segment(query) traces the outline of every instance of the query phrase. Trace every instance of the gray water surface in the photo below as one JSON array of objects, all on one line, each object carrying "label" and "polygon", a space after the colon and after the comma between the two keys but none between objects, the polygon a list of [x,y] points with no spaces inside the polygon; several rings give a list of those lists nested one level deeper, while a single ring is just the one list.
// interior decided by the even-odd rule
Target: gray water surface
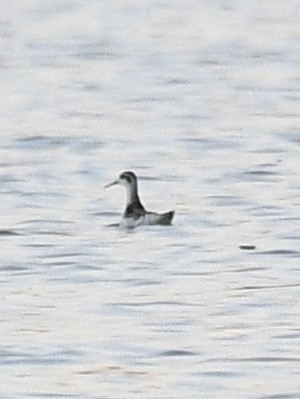
[{"label": "gray water surface", "polygon": [[[1,250],[0,269],[0,397],[7,399],[23,398],[150,399],[201,398],[300,399],[300,277],[300,226],[299,37],[299,7],[297,1],[248,2],[230,1],[63,1],[12,0],[1,5],[0,30],[0,139]],[[176,210],[173,227],[143,227],[128,232],[107,226],[120,221],[126,195],[122,187],[102,189],[123,170],[134,170],[139,177],[141,197],[147,209],[157,211]]]}]

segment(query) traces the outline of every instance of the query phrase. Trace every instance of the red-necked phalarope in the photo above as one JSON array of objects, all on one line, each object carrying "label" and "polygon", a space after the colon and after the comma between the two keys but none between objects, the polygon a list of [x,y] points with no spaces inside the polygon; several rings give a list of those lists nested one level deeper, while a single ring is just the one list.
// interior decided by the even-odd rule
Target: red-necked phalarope
[{"label": "red-necked phalarope", "polygon": [[111,183],[104,187],[107,188],[112,186],[118,184],[125,186],[126,190],[126,208],[121,221],[120,225],[121,227],[132,228],[142,225],[170,225],[173,218],[175,212],[171,211],[164,213],[158,214],[160,213],[150,212],[146,211],[141,202],[139,198],[138,191],[137,177],[133,172],[127,171],[120,174],[119,178]]}]

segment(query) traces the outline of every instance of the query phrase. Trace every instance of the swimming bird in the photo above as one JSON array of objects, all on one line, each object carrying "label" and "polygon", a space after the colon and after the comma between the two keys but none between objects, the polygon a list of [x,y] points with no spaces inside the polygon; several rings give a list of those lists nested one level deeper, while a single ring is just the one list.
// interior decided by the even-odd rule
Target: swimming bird
[{"label": "swimming bird", "polygon": [[130,171],[125,172],[121,173],[118,179],[107,185],[104,187],[107,188],[119,184],[125,186],[126,190],[126,207],[120,225],[121,227],[132,228],[142,225],[170,225],[173,218],[175,212],[171,211],[163,213],[150,212],[146,211],[140,200],[138,193],[138,184],[136,175]]}]

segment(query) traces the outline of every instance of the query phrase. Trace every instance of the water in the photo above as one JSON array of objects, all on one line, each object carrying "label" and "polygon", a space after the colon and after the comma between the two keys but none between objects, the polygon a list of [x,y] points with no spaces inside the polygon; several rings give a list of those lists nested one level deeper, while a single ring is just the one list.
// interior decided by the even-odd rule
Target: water
[{"label": "water", "polygon": [[[0,170],[1,214],[0,225],[1,254],[0,267],[1,294],[0,395],[4,399],[25,398],[147,399],[202,398],[296,399],[300,397],[299,246],[300,135],[299,130],[299,9],[297,2],[181,1],[55,1],[13,1],[1,3],[0,34],[1,117]],[[121,186],[104,191],[102,187],[128,168],[139,175],[142,200],[148,209],[159,211],[176,210],[173,227],[144,227],[128,232],[106,226],[119,220],[124,204],[124,192]]]}]

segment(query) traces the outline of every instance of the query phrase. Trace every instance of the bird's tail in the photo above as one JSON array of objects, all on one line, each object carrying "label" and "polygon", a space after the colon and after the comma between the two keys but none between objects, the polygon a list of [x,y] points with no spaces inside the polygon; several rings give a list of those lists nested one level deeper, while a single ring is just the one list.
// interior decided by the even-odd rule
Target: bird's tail
[{"label": "bird's tail", "polygon": [[170,225],[174,216],[175,212],[176,211],[170,211],[159,215],[158,221],[158,224],[165,225]]}]

